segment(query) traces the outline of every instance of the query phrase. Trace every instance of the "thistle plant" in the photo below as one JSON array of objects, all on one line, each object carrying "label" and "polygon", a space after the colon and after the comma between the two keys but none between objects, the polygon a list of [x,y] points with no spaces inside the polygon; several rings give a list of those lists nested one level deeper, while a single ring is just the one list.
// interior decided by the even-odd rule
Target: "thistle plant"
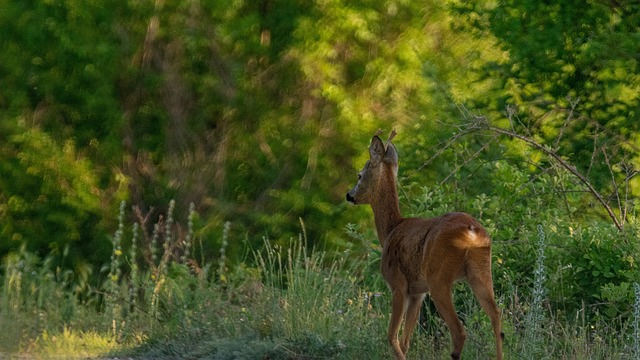
[{"label": "thistle plant", "polygon": [[231,226],[231,222],[227,221],[224,225],[223,232],[222,243],[220,251],[219,266],[218,271],[219,277],[221,282],[225,283],[227,282],[226,271],[226,248],[228,245],[228,239],[229,231]]},{"label": "thistle plant", "polygon": [[526,317],[526,330],[524,342],[525,349],[525,353],[531,358],[539,359],[543,355],[542,338],[542,328],[541,324],[545,321],[543,302],[545,298],[545,288],[544,284],[546,279],[545,268],[544,262],[546,258],[545,253],[546,244],[545,237],[545,233],[542,225],[537,225],[538,239],[536,253],[536,262],[534,272],[534,282],[533,286],[531,307]]},{"label": "thistle plant", "polygon": [[635,301],[633,315],[634,313],[633,328],[633,352],[634,358],[640,358],[640,283],[634,283]]},{"label": "thistle plant", "polygon": [[112,239],[112,246],[113,248],[111,258],[109,275],[106,284],[107,295],[105,301],[107,308],[106,314],[110,314],[111,331],[114,338],[118,337],[118,327],[117,329],[119,308],[117,302],[119,282],[121,276],[120,259],[122,252],[121,244],[124,231],[124,223],[125,201],[121,201],[119,209],[118,222],[118,227]]},{"label": "thistle plant", "polygon": [[126,202],[122,201],[119,208],[118,223],[118,228],[114,234],[112,241],[112,245],[113,249],[111,257],[111,264],[110,268],[109,279],[113,284],[117,284],[120,277],[121,271],[120,266],[120,257],[122,253],[121,243],[124,230],[124,213]]},{"label": "thistle plant", "polygon": [[[158,307],[160,297],[160,293],[164,285],[168,269],[168,264],[171,259],[171,246],[173,221],[173,213],[175,206],[175,201],[171,199],[169,206],[164,226],[163,253],[157,266],[156,272],[152,277],[154,284],[151,301],[151,313],[154,318],[159,318]],[[154,264],[157,258],[157,243],[161,233],[163,220],[161,216],[158,222],[154,227],[154,231],[152,241],[152,257]]]},{"label": "thistle plant", "polygon": [[164,253],[160,265],[163,275],[166,275],[167,269],[167,263],[169,262],[171,254],[172,226],[174,222],[173,217],[173,213],[175,206],[175,200],[170,200],[165,227],[164,242],[163,247]]},{"label": "thistle plant", "polygon": [[[151,240],[149,245],[150,249],[152,264],[154,267],[157,263],[158,257],[158,242],[160,231],[160,227],[159,223],[155,223],[157,224],[154,224],[154,228]],[[159,221],[163,221],[161,216]]]},{"label": "thistle plant", "polygon": [[184,242],[184,249],[183,253],[181,257],[181,261],[183,264],[187,262],[190,254],[190,250],[192,242],[194,230],[193,229],[193,222],[195,215],[195,206],[193,202],[191,202],[189,207],[188,226],[188,230]]},{"label": "thistle plant", "polygon": [[129,305],[132,310],[135,310],[135,295],[138,290],[138,280],[137,282],[138,274],[138,266],[136,260],[137,243],[138,239],[139,225],[136,221],[133,226],[132,244],[130,250],[130,256],[131,280],[129,290]]}]

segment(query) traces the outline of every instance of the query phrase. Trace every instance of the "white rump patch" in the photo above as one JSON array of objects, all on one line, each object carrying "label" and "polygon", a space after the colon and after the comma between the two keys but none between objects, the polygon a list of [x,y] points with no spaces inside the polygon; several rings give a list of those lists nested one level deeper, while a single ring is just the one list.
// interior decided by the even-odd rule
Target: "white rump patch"
[{"label": "white rump patch", "polygon": [[476,231],[474,231],[475,227],[473,227],[467,231],[468,244],[472,247],[483,247],[488,245],[488,239],[484,237],[479,235]]}]

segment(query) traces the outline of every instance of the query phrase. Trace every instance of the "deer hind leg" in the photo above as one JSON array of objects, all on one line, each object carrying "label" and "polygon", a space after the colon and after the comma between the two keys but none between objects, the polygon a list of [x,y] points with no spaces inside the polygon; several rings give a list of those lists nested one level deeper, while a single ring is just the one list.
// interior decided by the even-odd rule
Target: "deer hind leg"
[{"label": "deer hind leg", "polygon": [[415,326],[417,322],[422,303],[426,294],[420,294],[418,295],[410,295],[408,301],[408,305],[406,313],[403,333],[401,347],[402,352],[406,355],[408,351],[411,339]]},{"label": "deer hind leg", "polygon": [[452,338],[453,346],[453,350],[451,354],[452,359],[459,359],[466,339],[466,334],[461,322],[457,315],[453,304],[452,291],[452,283],[445,284],[446,285],[431,289],[431,297],[440,315],[444,320],[448,327]]},{"label": "deer hind leg", "polygon": [[407,308],[407,300],[404,293],[399,290],[394,290],[392,297],[392,309],[391,318],[389,323],[388,336],[388,340],[394,352],[395,360],[405,360],[406,358],[400,346],[398,339],[398,332]]},{"label": "deer hind leg", "polygon": [[496,303],[494,295],[491,273],[491,265],[490,261],[481,262],[474,267],[468,268],[468,273],[467,278],[473,292],[481,306],[489,317],[491,321],[496,343],[496,358],[500,360],[503,358],[502,348],[504,335],[501,329],[501,313],[499,308]]}]

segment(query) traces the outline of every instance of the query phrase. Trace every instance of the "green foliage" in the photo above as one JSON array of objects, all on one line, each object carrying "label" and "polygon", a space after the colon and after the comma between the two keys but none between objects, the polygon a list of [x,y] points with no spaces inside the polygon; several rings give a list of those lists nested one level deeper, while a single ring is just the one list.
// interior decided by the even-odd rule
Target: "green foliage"
[{"label": "green foliage", "polygon": [[[491,196],[480,194],[470,197],[463,181],[443,186],[417,186],[414,182],[400,187],[400,202],[405,215],[430,217],[453,211],[465,211],[479,218],[493,237],[494,280],[497,294],[515,294],[529,298],[535,297],[533,291],[540,257],[537,253],[539,246],[534,240],[537,234],[544,234],[547,293],[545,299],[558,317],[573,322],[576,313],[581,313],[586,322],[594,322],[600,319],[630,318],[634,296],[632,284],[637,281],[640,273],[636,259],[640,257],[636,226],[629,225],[623,233],[608,223],[592,222],[589,226],[576,224],[569,219],[577,215],[562,210],[570,199],[558,197],[557,188],[570,188],[565,179],[547,175],[534,176],[528,179],[526,173],[513,166],[502,162],[492,163],[494,177],[499,185],[500,191]],[[543,233],[535,230],[541,223]],[[521,306],[516,303],[508,306]]]},{"label": "green foliage", "polygon": [[79,274],[81,282],[78,286],[85,287],[92,268],[87,264],[102,258],[104,254],[98,244],[80,240],[90,235],[99,236],[100,227],[101,193],[91,163],[79,154],[73,141],[68,141],[61,145],[56,142],[46,133],[37,129],[26,129],[22,125],[17,127],[18,132],[9,137],[2,158],[4,164],[1,169],[0,194],[0,205],[2,221],[0,228],[0,247],[3,252],[16,251],[23,246],[41,256],[53,255],[58,264],[67,258],[68,265]]},{"label": "green foliage", "polygon": [[[514,339],[513,355],[524,349],[526,318],[535,304],[535,272],[539,264],[537,225],[541,224],[545,235],[546,295],[539,353],[572,358],[628,354],[625,336],[634,301],[633,283],[638,283],[638,146],[639,78],[637,48],[640,7],[634,2],[573,1],[425,2],[374,0],[365,2],[284,0],[115,2],[91,1],[4,2],[0,20],[4,48],[0,56],[0,255],[3,260],[1,326],[14,323],[19,331],[0,334],[1,343],[26,352],[28,342],[39,349],[60,349],[53,338],[73,342],[98,335],[127,344],[151,344],[141,350],[161,357],[188,353],[194,356],[294,358],[318,354],[346,358],[384,354],[387,296],[378,271],[380,253],[369,210],[345,206],[343,196],[367,157],[366,145],[375,129],[398,126],[397,147],[401,157],[400,182],[402,212],[409,216],[433,216],[452,211],[466,211],[479,218],[492,235],[496,289],[505,308],[507,337]],[[415,353],[446,354],[443,324],[434,319],[416,341]],[[468,325],[482,329],[487,320],[463,289],[459,301]],[[469,128],[483,114],[488,124],[517,133],[540,144],[536,149],[520,139]],[[467,349],[473,358],[486,358],[491,338],[474,329],[476,339]],[[613,228],[593,193],[598,192],[622,224],[623,231]],[[593,186],[591,191],[548,153],[564,160]],[[116,210],[124,199],[133,209]]]},{"label": "green foliage", "polygon": [[[463,195],[497,194],[504,190],[494,176],[495,170],[522,197],[536,190],[520,183],[541,172],[547,160],[517,141],[501,139],[497,147],[485,136],[458,137],[463,107],[492,116],[494,122],[528,132],[569,159],[605,194],[615,189],[619,215],[630,220],[632,211],[625,211],[638,189],[634,171],[637,160],[637,59],[633,54],[637,16],[636,5],[624,3],[608,7],[594,0],[581,7],[568,0],[552,5],[524,2],[462,4],[455,2],[368,1],[363,3],[286,1],[189,2],[171,0],[160,2],[84,2],[7,4],[0,27],[8,45],[0,57],[0,70],[6,90],[0,95],[2,177],[0,254],[16,250],[21,240],[42,256],[71,242],[69,263],[96,264],[91,254],[108,252],[107,227],[117,223],[113,211],[123,199],[147,213],[151,204],[166,204],[175,197],[176,212],[186,213],[191,202],[201,214],[203,242],[214,241],[225,222],[233,218],[236,233],[265,233],[276,240],[297,236],[301,217],[312,243],[340,249],[341,223],[361,223],[368,215],[363,211],[346,212],[340,204],[355,168],[367,153],[359,151],[376,128],[396,126],[406,135],[399,145],[408,182],[419,188],[443,182],[466,188]],[[580,189],[573,187],[564,192],[569,213],[591,213],[589,200],[567,191]],[[241,244],[230,244],[226,252],[230,261],[238,261],[246,251]],[[248,236],[251,247],[262,247],[260,236]],[[567,183],[556,173],[548,187]],[[511,157],[512,163],[492,166],[499,157]],[[41,233],[53,234],[52,240],[35,236]],[[512,166],[519,170],[509,179]],[[509,104],[508,118],[501,115]]]},{"label": "green foliage", "polygon": [[[114,3],[98,1],[81,1],[59,2],[36,1],[28,3],[5,3],[0,28],[7,46],[0,56],[0,73],[3,79],[4,91],[0,98],[0,115],[3,119],[34,112],[33,121],[57,140],[75,138],[82,147],[89,146],[93,139],[101,142],[117,128],[120,119],[114,80],[118,70],[117,37],[113,30],[114,18],[118,13],[110,9],[120,8]],[[32,23],[40,23],[42,27],[34,28]]]},{"label": "green foliage", "polygon": [[638,124],[636,120],[640,104],[638,57],[632,49],[638,38],[636,29],[640,21],[640,7],[635,1],[610,4],[599,1],[564,1],[549,3],[534,1],[508,1],[497,4],[489,1],[468,3],[453,1],[451,6],[462,19],[460,28],[474,32],[479,36],[493,36],[497,44],[508,56],[481,64],[479,70],[483,77],[492,79],[491,96],[472,104],[473,108],[499,117],[506,109],[508,116],[502,122],[503,126],[519,129],[533,135],[541,143],[573,160],[573,165],[588,175],[593,184],[603,193],[620,192],[620,188],[637,189],[638,184],[633,175],[638,163],[637,140]]},{"label": "green foliage", "polygon": [[[574,235],[577,240],[577,246],[573,247],[565,255],[567,264],[572,264],[566,281],[573,286],[564,286],[563,295],[582,299],[587,306],[600,303],[605,304],[591,312],[594,316],[602,316],[606,318],[612,318],[619,316],[630,317],[634,300],[633,283],[639,281],[640,273],[637,261],[639,250],[636,234],[628,233],[620,234],[610,230],[595,227],[579,231]],[[566,310],[574,310],[578,304],[573,304],[573,309]]]}]

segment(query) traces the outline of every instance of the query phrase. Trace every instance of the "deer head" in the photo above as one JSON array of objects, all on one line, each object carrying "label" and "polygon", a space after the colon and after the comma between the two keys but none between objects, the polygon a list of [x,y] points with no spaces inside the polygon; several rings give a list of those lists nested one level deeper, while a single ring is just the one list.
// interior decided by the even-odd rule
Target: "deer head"
[{"label": "deer head", "polygon": [[391,187],[395,188],[395,181],[397,176],[398,166],[398,155],[394,145],[391,142],[396,133],[395,128],[391,133],[385,145],[378,136],[382,130],[378,130],[372,139],[369,149],[370,158],[358,175],[358,181],[354,187],[346,195],[346,200],[353,204],[371,204],[374,198],[383,190]]}]

